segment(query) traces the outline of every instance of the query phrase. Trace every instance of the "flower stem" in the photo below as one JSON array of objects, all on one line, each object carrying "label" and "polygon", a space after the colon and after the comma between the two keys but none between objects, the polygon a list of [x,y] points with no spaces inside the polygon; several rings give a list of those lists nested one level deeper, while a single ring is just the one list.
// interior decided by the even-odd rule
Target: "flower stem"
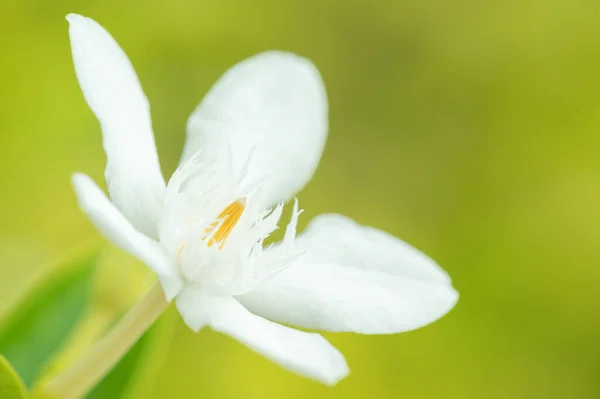
[{"label": "flower stem", "polygon": [[168,304],[165,299],[162,287],[157,282],[141,301],[136,304],[121,320],[82,357],[61,374],[39,388],[42,397],[47,397],[65,399],[78,399],[84,397],[117,363],[163,312]]}]

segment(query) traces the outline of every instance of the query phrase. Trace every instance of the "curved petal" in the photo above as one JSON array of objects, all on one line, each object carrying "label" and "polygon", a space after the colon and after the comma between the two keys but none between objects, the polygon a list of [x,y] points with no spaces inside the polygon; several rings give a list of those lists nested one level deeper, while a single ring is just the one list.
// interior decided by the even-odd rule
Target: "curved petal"
[{"label": "curved petal", "polygon": [[66,17],[70,24],[69,30],[75,70],[85,99],[101,124],[103,136],[103,144],[108,159],[105,173],[108,188],[112,201],[137,229],[153,238],[157,237],[156,225],[161,208],[165,187],[165,183],[161,172],[152,130],[149,106],[132,65],[124,52],[106,30],[93,20],[79,15],[70,14]]},{"label": "curved petal", "polygon": [[295,245],[307,252],[307,260],[313,262],[320,262],[324,260],[357,268],[363,268],[380,271],[388,274],[404,276],[419,280],[451,283],[451,279],[446,272],[437,265],[430,257],[403,241],[381,230],[371,227],[360,225],[349,218],[339,214],[323,214],[312,219],[304,232],[299,236]]},{"label": "curved petal", "polygon": [[168,256],[162,245],[136,230],[129,222],[108,199],[97,185],[86,175],[77,173],[73,175],[72,182],[81,208],[100,232],[110,241],[117,246],[146,264],[156,273],[163,287],[166,296],[169,301],[175,297],[181,289],[182,285],[181,279],[174,271],[171,260]]},{"label": "curved petal", "polygon": [[225,151],[219,147],[225,137],[232,155],[235,173],[243,177],[243,185],[261,184],[265,195],[265,207],[290,198],[308,182],[317,166],[323,149],[327,133],[327,100],[324,85],[317,69],[310,61],[290,53],[271,51],[254,56],[239,63],[226,72],[210,91],[190,117],[187,126],[187,140],[182,162],[202,148],[212,148],[216,151]]},{"label": "curved petal", "polygon": [[448,312],[458,300],[458,294],[453,288],[449,277],[431,259],[402,241],[377,229],[361,226],[341,215],[324,215],[315,219],[298,239],[297,246],[307,251],[297,262],[272,279],[267,281],[254,292],[236,298],[251,311],[273,320],[307,328],[331,331],[349,331],[366,334],[383,334],[403,332],[421,327],[436,320]]},{"label": "curved petal", "polygon": [[177,307],[187,325],[196,331],[205,325],[209,325],[212,329],[229,335],[245,345],[293,372],[329,385],[333,385],[349,374],[349,369],[342,354],[320,335],[297,330],[274,323],[251,313],[231,297],[220,297],[207,295],[193,288],[185,288],[176,300]]}]

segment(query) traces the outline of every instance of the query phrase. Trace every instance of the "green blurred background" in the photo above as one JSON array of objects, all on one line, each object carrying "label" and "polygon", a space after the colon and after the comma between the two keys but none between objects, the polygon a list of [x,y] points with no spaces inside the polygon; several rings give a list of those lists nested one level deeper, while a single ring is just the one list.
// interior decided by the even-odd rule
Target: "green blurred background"
[{"label": "green blurred background", "polygon": [[330,137],[316,177],[299,196],[304,211],[301,227],[320,212],[339,212],[395,234],[433,256],[451,275],[462,297],[456,308],[439,322],[418,331],[392,336],[326,335],[346,356],[353,373],[333,390],[287,372],[229,338],[207,330],[195,335],[177,318],[164,363],[157,364],[157,377],[144,382],[148,391],[137,397],[167,398],[600,398],[600,7],[596,0],[545,0],[486,2],[469,0],[329,1],[213,1],[191,0],[148,1],[0,0],[0,303],[5,303],[49,261],[98,234],[78,209],[68,180],[72,171],[85,171],[101,182],[105,160],[98,124],[82,98],[72,66],[65,15],[73,11],[96,19],[114,35],[130,56],[152,105],[158,150],[166,177],[175,169],[183,143],[186,118],[212,84],[231,64],[265,49],[292,50],[313,60],[322,73],[328,89],[331,110]]}]

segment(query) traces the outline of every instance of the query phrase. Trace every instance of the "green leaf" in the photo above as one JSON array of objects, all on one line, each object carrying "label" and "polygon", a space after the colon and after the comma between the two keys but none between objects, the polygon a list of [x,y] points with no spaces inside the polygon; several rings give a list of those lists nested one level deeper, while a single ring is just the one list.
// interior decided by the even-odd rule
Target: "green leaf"
[{"label": "green leaf", "polygon": [[85,255],[80,255],[74,260],[59,263],[47,270],[45,274],[26,289],[9,311],[0,318],[0,351],[11,363],[27,387],[31,386],[46,364],[67,338],[86,308],[88,300],[91,277],[99,252],[87,250]]},{"label": "green leaf", "polygon": [[4,357],[0,355],[0,398],[5,399],[25,399],[29,397],[20,377],[13,369],[8,361]]},{"label": "green leaf", "polygon": [[149,268],[129,255],[114,247],[107,245],[102,251],[98,258],[88,299],[89,303],[67,341],[62,344],[59,352],[52,359],[36,382],[41,384],[57,376],[83,355],[119,318],[141,299],[156,278]]},{"label": "green leaf", "polygon": [[171,308],[162,315],[144,334],[105,378],[88,394],[87,399],[102,399],[106,398],[117,399],[149,397],[152,387],[152,383],[157,378],[170,345],[176,315]]}]

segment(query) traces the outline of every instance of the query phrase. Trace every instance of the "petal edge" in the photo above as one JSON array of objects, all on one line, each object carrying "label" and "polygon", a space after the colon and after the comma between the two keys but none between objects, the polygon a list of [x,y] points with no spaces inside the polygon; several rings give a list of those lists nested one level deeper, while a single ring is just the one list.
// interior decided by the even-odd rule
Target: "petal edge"
[{"label": "petal edge", "polygon": [[[287,369],[305,377],[313,379],[328,385],[334,385],[349,374],[349,370],[343,355],[319,334],[304,332],[272,322],[251,313],[233,298],[208,295],[196,290],[190,293],[187,287],[177,299],[177,306],[185,321],[192,329],[197,330],[204,325],[208,325],[216,331],[229,335],[245,345]],[[190,312],[197,313],[192,316]]]},{"label": "petal edge", "polygon": [[166,299],[170,301],[178,294],[182,287],[181,278],[175,274],[167,254],[163,247],[159,243],[137,231],[110,201],[89,176],[76,172],[72,177],[72,183],[75,190],[80,207],[104,237],[126,252],[143,262],[157,274],[165,292]]},{"label": "petal edge", "polygon": [[[290,198],[305,185],[312,176],[320,159],[327,135],[328,113],[327,99],[324,84],[316,67],[308,60],[294,54],[276,51],[269,51],[249,58],[230,68],[216,83],[189,118],[187,128],[187,140],[182,159],[182,163],[200,149],[216,146],[219,141],[214,137],[227,138],[232,154],[236,174],[245,176],[242,185],[249,186],[261,181],[265,198],[265,208]],[[223,150],[216,147],[214,151]]]},{"label": "petal edge", "polygon": [[82,91],[86,101],[100,123],[102,130],[103,143],[107,158],[105,175],[111,199],[120,210],[137,229],[156,239],[157,233],[156,223],[161,210],[165,184],[161,171],[152,130],[149,104],[130,61],[125,53],[111,35],[99,24],[93,20],[76,14],[69,14],[66,18],[69,23],[69,31],[74,67]]}]

